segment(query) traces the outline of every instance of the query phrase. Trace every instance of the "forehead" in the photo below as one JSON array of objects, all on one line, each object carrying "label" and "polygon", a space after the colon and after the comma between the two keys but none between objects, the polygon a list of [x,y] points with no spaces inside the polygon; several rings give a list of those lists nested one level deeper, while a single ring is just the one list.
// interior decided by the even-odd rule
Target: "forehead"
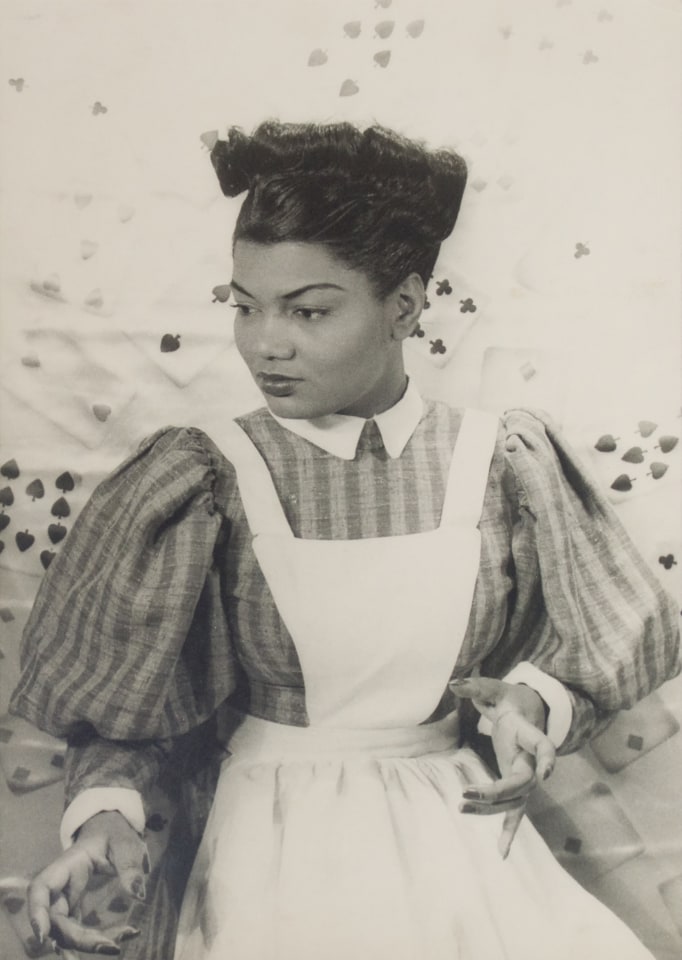
[{"label": "forehead", "polygon": [[236,241],[233,252],[233,281],[244,289],[255,295],[282,296],[305,287],[322,284],[333,284],[348,292],[368,293],[372,287],[364,272],[349,267],[322,244],[287,242],[272,244],[263,244],[241,239]]}]

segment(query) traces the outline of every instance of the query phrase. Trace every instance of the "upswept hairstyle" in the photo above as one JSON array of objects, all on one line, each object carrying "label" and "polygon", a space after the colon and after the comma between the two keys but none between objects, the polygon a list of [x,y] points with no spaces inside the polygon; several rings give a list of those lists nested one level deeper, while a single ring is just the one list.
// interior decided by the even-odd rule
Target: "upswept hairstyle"
[{"label": "upswept hairstyle", "polygon": [[230,127],[227,140],[217,140],[210,154],[223,194],[232,197],[248,190],[237,220],[232,242],[243,239],[265,244],[296,242],[323,244],[348,267],[364,271],[379,295],[384,297],[412,272],[419,273],[426,287],[443,240],[452,232],[458,214],[467,177],[466,162],[453,150],[431,150],[388,129],[374,125],[362,131],[349,123],[325,124],[293,124],[267,120],[249,136],[237,127]]}]

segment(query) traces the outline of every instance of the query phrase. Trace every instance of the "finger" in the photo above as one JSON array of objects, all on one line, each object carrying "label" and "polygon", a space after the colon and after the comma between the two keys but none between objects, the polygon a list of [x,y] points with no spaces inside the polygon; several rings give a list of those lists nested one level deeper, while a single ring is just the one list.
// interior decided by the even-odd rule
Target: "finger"
[{"label": "finger", "polygon": [[471,677],[461,680],[450,681],[449,686],[458,697],[473,700],[479,710],[483,707],[489,709],[494,708],[505,693],[505,688],[509,686],[502,681],[486,677]]},{"label": "finger", "polygon": [[462,791],[465,799],[490,803],[506,802],[510,800],[526,798],[537,784],[534,756],[518,747],[514,742],[510,744],[502,743],[496,738],[494,745],[502,777],[496,780],[467,785]]},{"label": "finger", "polygon": [[74,857],[67,852],[38,874],[29,885],[27,895],[29,916],[34,934],[40,942],[49,935],[51,926],[50,907],[56,893],[65,889],[69,883]]},{"label": "finger", "polygon": [[525,808],[526,798],[518,798],[512,800],[499,802],[494,804],[488,803],[481,803],[470,800],[466,800],[461,803],[459,807],[460,812],[480,816],[488,816],[497,815]]},{"label": "finger", "polygon": [[65,891],[70,908],[69,912],[73,912],[77,907],[93,873],[92,865],[89,861],[85,859],[81,861],[75,862],[70,872],[70,877]]},{"label": "finger", "polygon": [[118,925],[116,926],[106,928],[105,932],[108,938],[118,944],[123,943],[140,935],[139,929],[129,925]]},{"label": "finger", "polygon": [[545,780],[552,774],[556,761],[556,748],[547,735],[528,721],[522,718],[523,722],[519,723],[517,733],[517,742],[519,746],[535,756],[535,766],[538,778]]},{"label": "finger", "polygon": [[61,893],[50,907],[51,932],[60,951],[75,949],[81,951],[99,953],[106,955],[115,955],[120,952],[113,937],[95,928],[83,926],[72,914],[69,903],[65,895]]},{"label": "finger", "polygon": [[538,779],[546,781],[553,772],[556,760],[556,752],[554,746],[548,738],[544,738],[539,744],[535,754],[536,758],[536,770]]},{"label": "finger", "polygon": [[498,841],[498,849],[503,859],[508,857],[513,841],[525,814],[525,804],[509,811],[505,814],[502,831]]},{"label": "finger", "polygon": [[144,874],[149,871],[149,857],[146,845],[137,834],[131,831],[122,836],[110,839],[108,855],[110,861],[115,868],[124,890],[139,900],[144,900],[146,894]]},{"label": "finger", "polygon": [[61,950],[74,950],[111,956],[120,955],[120,948],[115,941],[104,935],[101,931],[94,928],[86,927],[67,915],[52,913],[52,934]]},{"label": "finger", "polygon": [[504,777],[496,781],[479,785],[473,785],[464,789],[462,794],[464,799],[488,805],[504,802],[525,799],[536,786],[536,779],[532,769],[529,773],[525,770]]},{"label": "finger", "polygon": [[[74,929],[67,931],[67,936],[72,939],[79,939],[79,951],[96,953],[106,955],[115,955],[121,951],[114,952],[113,948],[139,935],[141,931],[137,928],[125,924],[109,927],[97,934],[95,948],[87,948],[83,942],[84,938]],[[56,936],[53,942],[56,950],[60,952],[63,957],[71,956],[76,960],[80,960],[80,956],[71,952],[68,948],[63,947],[59,944],[67,942],[58,925],[53,923],[53,932]],[[71,919],[62,914],[59,925],[65,927],[64,919]],[[74,922],[74,927],[78,926]]]},{"label": "finger", "polygon": [[[31,892],[29,887],[29,904],[28,909],[31,928],[39,944],[42,945],[49,934],[51,925],[50,920],[49,911],[44,903],[43,893],[42,888],[39,893],[34,890],[31,901]],[[49,892],[47,899],[49,904]]]},{"label": "finger", "polygon": [[[506,773],[513,769],[520,769],[520,762],[525,763],[530,770],[535,771],[538,751],[547,759],[555,759],[555,750],[549,738],[529,720],[513,709],[500,711],[493,722],[492,733],[493,744],[501,772]],[[518,759],[525,756],[523,762]]]}]

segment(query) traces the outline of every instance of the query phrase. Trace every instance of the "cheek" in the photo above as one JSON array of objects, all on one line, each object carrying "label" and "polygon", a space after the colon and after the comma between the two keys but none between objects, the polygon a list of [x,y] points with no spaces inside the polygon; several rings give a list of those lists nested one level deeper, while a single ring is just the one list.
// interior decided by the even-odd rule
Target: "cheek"
[{"label": "cheek", "polygon": [[240,355],[245,359],[251,351],[251,344],[253,339],[253,335],[244,321],[236,318],[233,331],[234,335],[235,344]]},{"label": "cheek", "polygon": [[358,367],[364,370],[381,367],[385,361],[389,339],[380,318],[372,317],[353,338],[352,343],[349,343],[348,355]]},{"label": "cheek", "polygon": [[320,378],[338,383],[354,384],[367,377],[367,372],[377,365],[377,349],[368,338],[358,338],[347,331],[333,337],[320,339],[306,345],[301,345],[298,354],[300,358],[316,369]]},{"label": "cheek", "polygon": [[348,323],[338,329],[337,334],[336,355],[343,355],[348,358],[354,358],[360,365],[370,365],[383,355],[389,338],[384,318],[374,313],[368,313],[361,317],[349,319]]},{"label": "cheek", "polygon": [[384,374],[386,357],[386,347],[377,335],[367,334],[361,337],[345,338],[338,343],[335,349],[330,349],[324,358],[319,358],[317,366],[320,378],[330,387],[333,383],[335,389],[344,397],[353,399]]}]

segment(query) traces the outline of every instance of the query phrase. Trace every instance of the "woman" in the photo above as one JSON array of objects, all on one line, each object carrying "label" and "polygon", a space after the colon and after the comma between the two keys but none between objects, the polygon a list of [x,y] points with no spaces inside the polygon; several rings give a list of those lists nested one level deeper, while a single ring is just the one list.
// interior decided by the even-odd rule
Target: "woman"
[{"label": "woman", "polygon": [[[267,123],[249,137],[235,128],[211,153],[224,194],[247,192],[232,239],[236,344],[268,403],[210,439],[198,430],[166,428],[152,437],[96,490],[43,583],[24,637],[23,675],[12,702],[16,712],[69,741],[63,854],[33,881],[28,900],[36,935],[54,936],[63,948],[164,960],[326,958],[507,958],[650,955],[623,925],[564,874],[523,815],[527,794],[551,771],[556,753],[575,750],[619,709],[630,705],[678,671],[675,610],[605,502],[550,425],[529,412],[512,411],[503,420],[422,400],[405,375],[401,345],[415,331],[440,244],[454,227],[467,177],[464,162],[451,151],[430,151],[383,129]],[[180,817],[141,937],[128,927],[106,932],[80,926],[77,903],[93,872],[115,870],[131,895],[144,897],[146,860],[142,795],[167,766],[183,772],[187,823]],[[467,742],[469,701],[483,714],[502,776],[495,781]],[[201,836],[188,884],[184,880]]]}]

